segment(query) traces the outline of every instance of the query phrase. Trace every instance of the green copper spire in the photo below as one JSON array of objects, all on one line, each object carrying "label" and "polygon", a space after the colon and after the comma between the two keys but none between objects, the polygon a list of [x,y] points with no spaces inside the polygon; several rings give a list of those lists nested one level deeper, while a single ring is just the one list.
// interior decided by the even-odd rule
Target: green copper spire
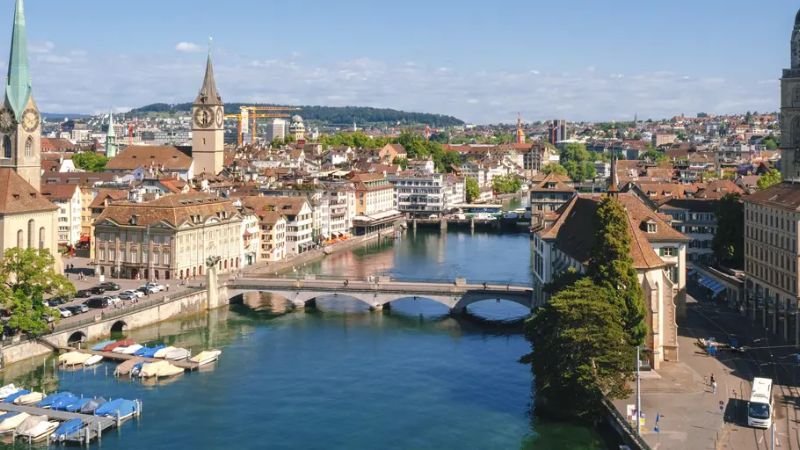
[{"label": "green copper spire", "polygon": [[27,48],[26,25],[24,14],[24,9],[23,0],[17,0],[12,34],[11,49],[8,68],[6,96],[9,103],[18,120],[21,120],[22,114],[27,103],[31,95],[31,81],[29,71]]},{"label": "green copper spire", "polygon": [[113,113],[109,111],[109,116],[108,129],[106,137],[105,149],[107,158],[112,158],[116,156],[118,152],[118,147],[115,130],[113,118]]},{"label": "green copper spire", "polygon": [[115,133],[113,117],[113,112],[109,112],[109,120],[108,125],[107,136],[114,137],[116,136]]}]

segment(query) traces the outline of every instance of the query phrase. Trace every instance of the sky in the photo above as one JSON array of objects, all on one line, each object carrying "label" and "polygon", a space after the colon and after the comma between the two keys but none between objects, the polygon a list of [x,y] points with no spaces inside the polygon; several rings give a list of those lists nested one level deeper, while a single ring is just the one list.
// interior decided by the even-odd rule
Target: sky
[{"label": "sky", "polygon": [[[561,118],[569,120],[611,120],[654,119],[705,112],[714,114],[778,110],[780,71],[789,65],[789,39],[800,2],[787,0],[512,0],[406,0],[394,3],[362,0],[295,0],[289,3],[270,0],[138,0],[134,2],[26,0],[25,4],[34,95],[42,112],[97,114],[109,110],[122,111],[156,102],[175,103],[193,101],[201,84],[210,35],[218,87],[225,101],[302,105],[369,106],[452,115],[472,123],[515,122],[518,113],[527,121]],[[9,48],[14,0],[0,0],[0,50]]]}]

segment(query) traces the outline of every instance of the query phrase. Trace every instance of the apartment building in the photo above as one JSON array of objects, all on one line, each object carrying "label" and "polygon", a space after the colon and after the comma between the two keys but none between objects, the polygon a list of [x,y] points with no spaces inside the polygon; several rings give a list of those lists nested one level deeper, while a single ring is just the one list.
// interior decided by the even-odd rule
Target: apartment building
[{"label": "apartment building", "polygon": [[81,238],[82,222],[82,195],[80,187],[74,184],[45,184],[41,186],[41,194],[53,203],[59,208],[57,221],[58,225],[58,244],[66,246],[74,246],[78,244]]},{"label": "apartment building", "polygon": [[[449,177],[443,174],[406,171],[389,177],[395,191],[395,208],[400,212],[412,217],[427,217],[433,215],[439,216],[446,213],[456,205],[465,203],[464,190],[464,179],[459,177]],[[461,185],[460,187],[452,184]]]},{"label": "apartment building", "polygon": [[[254,211],[259,217],[266,212],[273,212],[277,213],[285,218],[285,232],[286,250],[284,256],[289,256],[303,253],[313,248],[314,244],[313,235],[313,211],[306,197],[269,196],[259,197],[248,196],[241,199],[242,205]],[[268,225],[273,227],[268,231],[280,234],[274,227],[281,221],[271,216]],[[264,236],[263,230],[264,226],[262,218],[262,247],[270,242],[270,236]],[[280,237],[275,237],[275,245],[279,245]]]}]

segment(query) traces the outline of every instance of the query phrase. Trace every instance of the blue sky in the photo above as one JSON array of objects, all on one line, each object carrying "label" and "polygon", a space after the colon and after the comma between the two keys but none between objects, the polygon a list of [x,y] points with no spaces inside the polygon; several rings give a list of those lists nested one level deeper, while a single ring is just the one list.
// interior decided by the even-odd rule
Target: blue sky
[{"label": "blue sky", "polygon": [[[111,107],[120,110],[155,102],[191,102],[201,82],[208,36],[214,36],[213,53],[219,89],[225,101],[371,106],[450,114],[474,123],[513,122],[520,111],[525,119],[612,120],[670,116],[701,111],[717,113],[777,110],[781,69],[789,65],[789,39],[799,2],[786,0],[674,0],[669,2],[633,0],[424,1],[382,2],[359,0],[278,2],[271,0],[138,0],[134,2],[26,0],[26,8],[34,93],[42,111],[99,113]],[[0,11],[0,49],[8,48],[14,0],[2,0]]]}]

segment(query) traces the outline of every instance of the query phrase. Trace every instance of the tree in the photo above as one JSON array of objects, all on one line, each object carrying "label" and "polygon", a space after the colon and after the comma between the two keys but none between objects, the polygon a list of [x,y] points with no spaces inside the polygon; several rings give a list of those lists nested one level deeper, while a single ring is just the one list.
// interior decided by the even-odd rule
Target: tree
[{"label": "tree", "polygon": [[744,268],[744,209],[739,194],[726,194],[717,204],[715,212],[718,226],[712,242],[712,247],[715,257],[720,264],[736,269]]},{"label": "tree", "polygon": [[763,139],[763,144],[767,150],[774,150],[778,149],[779,145],[779,144],[775,137],[773,136],[769,136]]},{"label": "tree", "polygon": [[565,146],[560,155],[560,163],[566,170],[572,180],[578,182],[587,180],[595,177],[596,173],[596,169],[594,165],[594,158],[591,153],[587,150],[585,145],[580,143],[570,143]]},{"label": "tree", "polygon": [[471,177],[466,177],[465,184],[466,197],[467,203],[471,203],[475,200],[480,196],[480,190],[479,185],[477,180]]},{"label": "tree", "polygon": [[75,166],[80,169],[91,172],[103,172],[109,159],[105,156],[91,151],[86,151],[84,152],[78,153],[72,156],[72,160]]},{"label": "tree", "polygon": [[668,158],[664,153],[653,148],[651,148],[644,152],[639,155],[639,160],[649,160],[655,162],[660,162],[664,161]]},{"label": "tree", "polygon": [[[603,396],[615,399],[624,398],[631,393],[626,383],[631,379],[635,357],[622,321],[614,304],[615,294],[606,287],[598,285],[587,277],[560,291],[525,323],[525,333],[532,346],[532,353],[523,358],[523,362],[531,362],[537,389],[537,399],[545,411],[573,415],[579,418],[590,420],[598,414]],[[547,406],[557,403],[552,409]]]},{"label": "tree", "polygon": [[507,194],[514,193],[518,192],[521,187],[521,182],[519,178],[513,175],[500,175],[492,178],[492,184],[494,192],[501,194]]},{"label": "tree", "polygon": [[628,341],[631,346],[641,345],[644,341],[647,331],[643,293],[630,255],[631,247],[631,238],[627,213],[624,207],[616,198],[608,196],[601,201],[596,213],[595,240],[588,269],[588,274],[596,284],[609,289],[615,299],[615,305],[621,317],[624,328],[628,333]]},{"label": "tree", "polygon": [[9,327],[31,335],[37,336],[47,332],[48,318],[58,318],[58,313],[44,304],[45,295],[72,295],[75,291],[74,287],[65,276],[54,272],[54,258],[48,250],[30,249],[23,249],[16,247],[7,249],[0,263],[0,279],[5,280],[0,287],[0,304],[10,312],[10,318],[7,323]]},{"label": "tree", "polygon": [[761,175],[757,183],[757,187],[762,190],[766,189],[774,185],[778,184],[782,182],[782,174],[776,169],[771,169],[763,175]]},{"label": "tree", "polygon": [[552,164],[545,165],[542,169],[542,173],[546,174],[554,173],[560,175],[568,175],[567,171],[561,164],[557,163],[550,163]]},{"label": "tree", "polygon": [[406,169],[408,165],[408,161],[406,158],[396,157],[392,160],[392,164],[400,166],[401,170],[406,170]]}]

